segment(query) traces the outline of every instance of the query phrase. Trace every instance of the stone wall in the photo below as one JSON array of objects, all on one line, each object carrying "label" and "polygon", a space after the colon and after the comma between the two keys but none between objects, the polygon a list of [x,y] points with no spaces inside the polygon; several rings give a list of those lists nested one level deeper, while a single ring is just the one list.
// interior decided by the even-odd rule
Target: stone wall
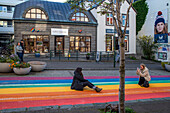
[{"label": "stone wall", "polygon": [[[51,35],[51,28],[55,28],[68,29],[68,36],[64,36],[64,50],[67,51],[69,50],[69,37],[72,36],[90,36],[91,38],[91,51],[96,51],[97,47],[97,26],[92,24],[93,25],[89,24],[85,25],[86,24],[80,25],[82,24],[65,24],[53,22],[45,22],[27,21],[23,21],[15,20],[14,32],[14,38],[15,44],[20,41],[23,37],[23,35],[48,35],[50,39],[50,50],[55,50],[55,36]],[[32,30],[30,29],[35,28],[35,31],[33,32],[30,31]],[[80,33],[77,31],[81,30],[82,28],[82,32]],[[39,32],[36,31],[40,30],[39,31]]]}]

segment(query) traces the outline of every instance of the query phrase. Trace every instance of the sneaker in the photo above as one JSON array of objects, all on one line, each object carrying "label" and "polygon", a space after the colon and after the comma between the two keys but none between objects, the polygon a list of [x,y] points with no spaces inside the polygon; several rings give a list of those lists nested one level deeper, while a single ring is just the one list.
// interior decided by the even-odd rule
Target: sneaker
[{"label": "sneaker", "polygon": [[96,87],[95,90],[97,92],[99,92],[103,89],[101,88],[100,88]]}]

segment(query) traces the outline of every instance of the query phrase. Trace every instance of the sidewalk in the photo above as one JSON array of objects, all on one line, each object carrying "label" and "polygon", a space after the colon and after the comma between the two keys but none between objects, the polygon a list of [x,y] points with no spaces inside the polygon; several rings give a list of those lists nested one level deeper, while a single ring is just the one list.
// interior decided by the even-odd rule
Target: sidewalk
[{"label": "sidewalk", "polygon": [[[48,58],[25,58],[24,61],[43,61],[47,63],[47,65],[46,69],[51,70],[74,70],[78,67],[82,67],[84,71],[85,70],[118,70],[119,68],[119,63],[116,63],[115,67],[114,68],[114,63],[112,62],[102,62],[88,61],[84,62],[86,61],[65,61],[51,60]],[[137,67],[140,67],[141,62],[142,63],[146,64],[146,66],[150,69],[158,70],[162,70],[162,67],[160,62],[156,62],[148,60],[143,59],[141,60],[136,60],[126,59],[125,64],[125,69],[130,70],[136,70]]]}]

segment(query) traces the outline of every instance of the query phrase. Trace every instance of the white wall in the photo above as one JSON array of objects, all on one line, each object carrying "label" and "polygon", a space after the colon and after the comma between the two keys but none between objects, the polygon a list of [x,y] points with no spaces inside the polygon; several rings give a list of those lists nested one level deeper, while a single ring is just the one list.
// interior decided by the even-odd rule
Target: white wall
[{"label": "white wall", "polygon": [[[147,0],[147,1],[149,8],[145,23],[144,24],[141,30],[138,34],[138,36],[139,36],[148,35],[146,36],[152,35],[150,36],[154,37],[154,24],[157,12],[160,11],[165,10],[163,9],[168,9],[168,32],[170,32],[170,4],[170,0]],[[168,41],[170,44],[170,38],[169,36]],[[167,2],[169,5],[169,6],[167,6]]]},{"label": "white wall", "polygon": [[[102,16],[98,13],[96,12],[100,11],[99,6],[96,11],[96,9],[94,9],[93,8],[92,13],[97,20],[98,24],[97,33],[97,51],[106,51],[106,29],[114,29],[114,26],[107,26],[106,23],[106,15],[102,15]],[[125,53],[128,54],[136,54],[136,12],[131,8],[129,15],[129,25],[130,27],[126,29],[129,30],[129,52]],[[122,6],[121,13],[126,14],[127,9],[129,6],[129,5],[126,1]]]}]

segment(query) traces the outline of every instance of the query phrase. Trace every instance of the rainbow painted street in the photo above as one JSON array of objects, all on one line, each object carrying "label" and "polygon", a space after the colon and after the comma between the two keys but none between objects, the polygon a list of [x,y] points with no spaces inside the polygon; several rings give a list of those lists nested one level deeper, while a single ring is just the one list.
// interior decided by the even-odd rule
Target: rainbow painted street
[{"label": "rainbow painted street", "polygon": [[[0,110],[7,109],[17,108],[32,107],[42,106],[65,105],[87,104],[92,103],[104,103],[109,102],[118,101],[119,78],[118,76],[88,76],[84,77],[88,80],[101,88],[103,88],[102,92],[98,93],[97,93],[93,90],[87,87],[83,91],[79,91],[71,90],[70,87],[72,81],[72,77],[0,77]],[[152,79],[150,82],[150,87],[148,88],[141,87],[137,84],[138,82],[138,76],[126,76],[125,84],[125,91],[126,95],[125,97],[126,101],[131,100],[143,99],[158,98],[170,97],[170,75],[151,75]]]}]

